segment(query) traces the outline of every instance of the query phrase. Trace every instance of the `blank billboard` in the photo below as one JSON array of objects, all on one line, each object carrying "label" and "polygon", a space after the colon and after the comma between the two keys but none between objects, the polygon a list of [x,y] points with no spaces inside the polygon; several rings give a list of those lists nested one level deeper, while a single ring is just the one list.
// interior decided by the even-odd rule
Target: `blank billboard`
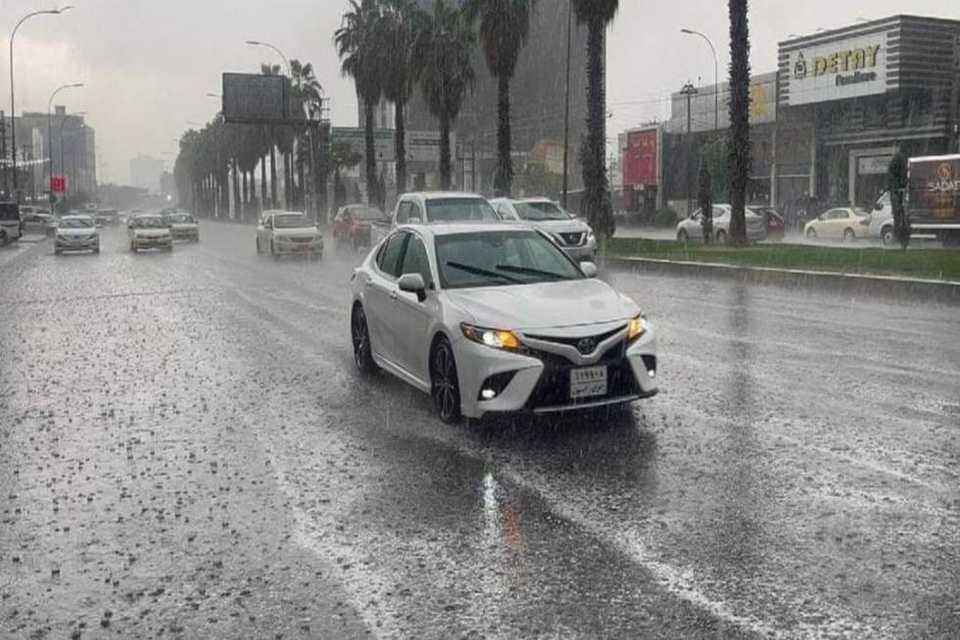
[{"label": "blank billboard", "polygon": [[222,110],[225,121],[233,123],[264,124],[283,124],[303,119],[302,110],[298,112],[291,108],[289,85],[289,79],[284,76],[275,75],[224,73],[222,91]]}]

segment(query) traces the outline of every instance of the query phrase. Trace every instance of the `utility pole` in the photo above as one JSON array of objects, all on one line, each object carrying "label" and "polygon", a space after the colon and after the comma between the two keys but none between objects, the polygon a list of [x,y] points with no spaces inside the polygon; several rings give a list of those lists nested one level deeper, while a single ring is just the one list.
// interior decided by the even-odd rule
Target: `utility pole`
[{"label": "utility pole", "polygon": [[565,94],[564,129],[563,167],[562,190],[562,195],[561,204],[565,211],[567,206],[568,182],[569,129],[570,111],[570,95],[572,31],[573,13],[572,0],[568,0],[567,42],[566,43],[566,71]]},{"label": "utility pole", "polygon": [[0,158],[3,158],[3,171],[4,191],[9,193],[9,187],[8,176],[9,178],[8,168],[6,164],[6,125],[5,112],[0,109]]},{"label": "utility pole", "polygon": [[687,82],[679,93],[686,96],[687,106],[687,120],[686,149],[686,160],[685,164],[686,172],[687,212],[688,216],[692,211],[692,175],[691,171],[692,161],[692,142],[691,138],[692,128],[692,116],[691,107],[692,97],[699,92],[691,82]]}]

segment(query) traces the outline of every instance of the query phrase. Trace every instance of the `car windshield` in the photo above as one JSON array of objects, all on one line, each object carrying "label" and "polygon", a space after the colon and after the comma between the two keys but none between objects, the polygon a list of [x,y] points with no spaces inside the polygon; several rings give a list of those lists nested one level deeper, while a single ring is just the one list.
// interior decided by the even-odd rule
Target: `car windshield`
[{"label": "car windshield", "polygon": [[160,216],[141,216],[134,218],[131,222],[131,226],[134,228],[165,228],[168,224],[164,218]]},{"label": "car windshield", "polygon": [[484,198],[452,197],[446,198],[428,199],[426,203],[428,221],[433,222],[494,222],[500,219],[492,207]]},{"label": "car windshield", "polygon": [[94,227],[95,225],[94,221],[89,218],[65,218],[60,221],[59,227],[64,228],[85,228]]},{"label": "car windshield", "polygon": [[569,220],[571,216],[554,203],[546,201],[537,201],[535,202],[515,202],[513,203],[519,217],[524,220],[535,221],[558,220]]},{"label": "car windshield", "polygon": [[180,214],[170,214],[168,217],[171,223],[178,224],[193,224],[196,222],[191,214],[178,213]]},{"label": "car windshield", "polygon": [[279,229],[302,228],[314,226],[311,220],[304,215],[296,214],[289,214],[285,215],[277,215],[273,217],[273,227]]},{"label": "car windshield", "polygon": [[455,234],[441,236],[436,239],[436,256],[442,287],[451,289],[505,285],[527,284],[578,279],[585,277],[567,256],[538,232],[524,230]]}]

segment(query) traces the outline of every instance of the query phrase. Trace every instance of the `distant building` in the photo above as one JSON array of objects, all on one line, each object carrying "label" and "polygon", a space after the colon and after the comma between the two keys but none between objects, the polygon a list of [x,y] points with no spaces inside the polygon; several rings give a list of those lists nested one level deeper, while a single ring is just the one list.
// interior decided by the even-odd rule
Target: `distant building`
[{"label": "distant building", "polygon": [[132,159],[129,164],[130,178],[130,183],[132,186],[147,190],[152,193],[159,193],[161,190],[161,177],[164,172],[164,163],[162,159],[155,158],[151,156],[141,154]]}]

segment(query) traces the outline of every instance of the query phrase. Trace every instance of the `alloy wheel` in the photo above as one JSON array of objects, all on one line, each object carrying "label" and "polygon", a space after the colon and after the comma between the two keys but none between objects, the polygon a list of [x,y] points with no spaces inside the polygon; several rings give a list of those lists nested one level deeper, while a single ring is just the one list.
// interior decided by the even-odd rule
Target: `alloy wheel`
[{"label": "alloy wheel", "polygon": [[371,347],[368,328],[362,307],[357,306],[352,315],[351,328],[351,332],[355,363],[360,370],[365,373],[371,372],[376,367],[372,358]]},{"label": "alloy wheel", "polygon": [[435,347],[432,360],[432,397],[438,414],[441,420],[446,423],[456,422],[460,417],[459,385],[455,360],[450,345],[445,339],[441,339]]}]

